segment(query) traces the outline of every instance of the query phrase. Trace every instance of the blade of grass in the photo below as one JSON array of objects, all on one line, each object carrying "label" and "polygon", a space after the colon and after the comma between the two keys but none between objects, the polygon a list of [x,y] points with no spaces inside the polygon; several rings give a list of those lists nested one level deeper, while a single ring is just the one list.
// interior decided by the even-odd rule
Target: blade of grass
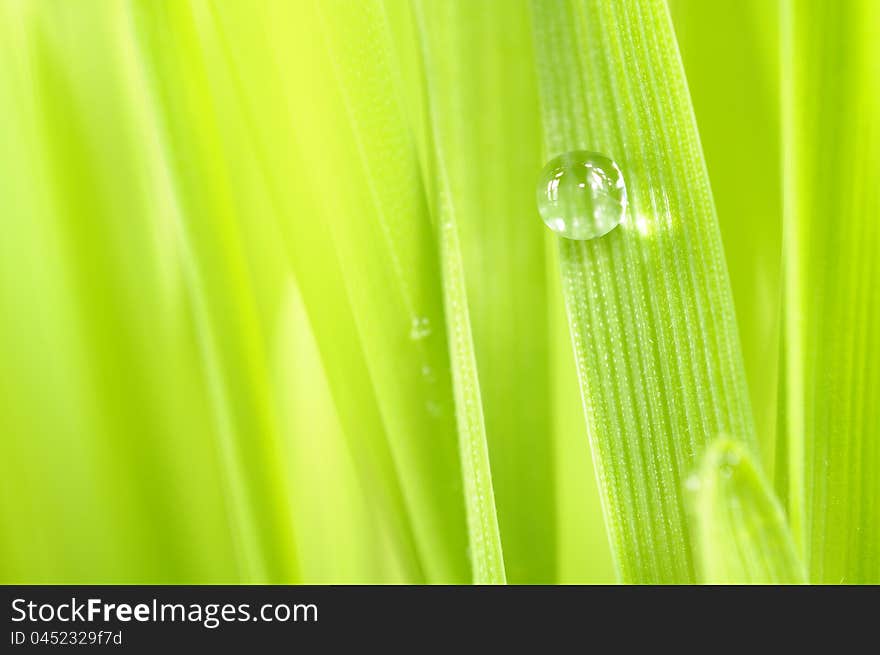
[{"label": "blade of grass", "polygon": [[459,223],[459,204],[461,198],[454,187],[455,155],[461,134],[456,131],[458,114],[449,110],[459,97],[449,81],[455,78],[449,69],[449,60],[443,55],[451,51],[443,41],[442,25],[448,28],[456,24],[448,18],[460,7],[456,3],[426,4],[417,1],[415,7],[428,87],[427,99],[432,151],[432,165],[436,178],[432,207],[435,219],[443,283],[443,292],[456,411],[469,531],[469,544],[474,582],[478,584],[505,583],[506,577],[497,517],[475,350],[473,341]]},{"label": "blade of grass", "polygon": [[274,386],[282,418],[286,460],[289,464],[288,483],[296,521],[297,558],[303,584],[374,584],[407,582],[406,572],[399,565],[369,507],[369,498],[363,494],[346,441],[302,299],[294,283],[290,282],[279,318],[275,338],[275,357]]},{"label": "blade of grass", "polygon": [[803,584],[806,580],[803,565],[799,560],[784,513],[769,484],[755,466],[747,450],[729,439],[721,438],[711,445],[706,453],[699,471],[694,477],[694,505],[698,551],[699,581],[706,584]]},{"label": "blade of grass", "polygon": [[[415,145],[399,107],[387,28],[378,2],[356,5],[310,2],[297,6],[274,1],[258,14],[257,29],[245,34],[238,26],[253,19],[248,7],[217,7],[218,22],[228,41],[225,51],[237,70],[263,69],[279,81],[267,87],[239,74],[239,99],[254,138],[257,158],[266,175],[304,300],[352,452],[362,472],[364,489],[381,501],[383,520],[390,521],[398,558],[404,558],[409,581],[456,582],[467,581],[466,530],[455,436],[455,424],[435,239],[421,184]],[[266,61],[261,43],[268,39],[270,56]]]},{"label": "blade of grass", "polygon": [[[320,32],[308,26],[319,24],[312,3],[294,6],[287,3],[272,3],[257,13],[254,8],[234,4],[212,5],[224,45],[221,56],[231,61],[236,89],[234,103],[243,115],[249,142],[243,151],[260,175],[259,195],[276,222],[298,285],[318,347],[349,452],[354,461],[359,483],[368,495],[373,520],[382,526],[390,556],[403,569],[404,582],[424,583],[425,576],[378,397],[362,341],[343,266],[331,230],[336,216],[358,216],[358,207],[371,207],[353,175],[350,183],[356,190],[350,195],[335,192],[335,163],[350,158],[353,147],[343,106],[328,90],[334,90],[330,65],[321,54],[325,51]],[[243,74],[250,70],[262,70],[269,81]],[[303,63],[296,66],[279,66],[281,60]],[[310,102],[297,102],[295,97],[308,97]],[[301,127],[294,132],[288,128],[291,123]],[[251,29],[229,29],[237,24]]]},{"label": "blade of grass", "polygon": [[[7,319],[0,330],[3,453],[0,476],[10,487],[0,507],[0,533],[13,558],[0,562],[0,578],[5,582],[84,583],[181,583],[238,581],[238,563],[222,493],[223,477],[213,452],[213,428],[181,275],[181,261],[169,229],[171,222],[163,194],[152,183],[153,133],[143,120],[152,110],[138,95],[132,71],[132,42],[124,4],[9,3],[0,6],[0,96],[16,100],[4,104],[2,163],[0,311]],[[13,524],[6,519],[10,510],[19,516]]]},{"label": "blade of grass", "polygon": [[605,153],[616,160],[626,176],[630,204],[625,224],[603,238],[585,243],[559,239],[561,274],[588,429],[613,550],[622,580],[630,582],[691,582],[695,575],[682,481],[712,437],[720,432],[739,434],[756,447],[731,298],[715,212],[680,60],[665,3],[654,0],[571,0],[566,2],[532,1],[545,143],[548,158],[570,150],[585,149]]},{"label": "blade of grass", "polygon": [[[447,560],[443,569],[428,571],[430,581],[460,580],[465,528],[462,499],[456,484],[461,478],[456,448],[453,399],[454,379],[450,380],[443,305],[436,241],[421,179],[416,143],[403,112],[401,92],[389,27],[381,2],[373,0],[353,6],[343,1],[316,2],[326,44],[367,186],[367,201],[375,208],[366,221],[356,212],[359,205],[348,207],[348,222],[335,221],[334,239],[343,262],[362,337],[385,417],[419,545],[428,563]],[[372,271],[372,279],[365,279],[364,271]],[[376,252],[384,254],[378,267]]]},{"label": "blade of grass", "polygon": [[277,418],[269,383],[268,330],[256,304],[252,269],[244,252],[246,226],[236,208],[230,170],[219,128],[221,117],[214,100],[202,33],[206,17],[195,5],[138,3],[133,6],[132,24],[144,67],[145,96],[152,99],[167,167],[171,170],[177,207],[178,233],[187,268],[203,359],[216,417],[219,448],[231,488],[236,528],[245,553],[244,579],[259,582],[294,579],[294,545]]},{"label": "blade of grass", "polygon": [[[319,23],[311,2],[295,8],[280,2],[249,7],[232,3],[220,5],[197,2],[202,29],[202,45],[220,65],[212,67],[212,88],[217,106],[225,111],[220,131],[231,160],[243,171],[256,171],[252,189],[247,176],[240,176],[235,187],[236,200],[247,225],[271,218],[286,249],[308,308],[310,322],[321,336],[318,344],[344,429],[347,445],[356,464],[360,484],[369,491],[374,519],[388,538],[387,546],[410,582],[424,582],[423,567],[384,422],[331,227],[330,217],[355,215],[350,208],[334,204],[336,195],[367,205],[355,184],[352,194],[334,194],[327,189],[335,177],[321,169],[351,156],[351,141],[335,134],[346,135],[344,110],[327,91],[333,91],[332,72],[326,59],[320,33],[309,27]],[[298,88],[311,102],[292,106],[286,93]],[[288,126],[293,123],[313,138],[302,144]],[[303,64],[282,69],[276,65],[276,56]],[[322,76],[320,86],[311,84],[313,74]],[[320,156],[310,151],[313,146],[323,149]],[[242,71],[260,71],[261,75],[245,75]],[[338,156],[341,148],[347,148],[345,157]]]},{"label": "blade of grass", "polygon": [[809,0],[801,2],[784,1],[782,54],[785,196],[786,419],[789,449],[790,513],[796,540],[807,563],[811,583],[880,583],[880,366],[880,265],[877,254],[880,249],[880,195],[877,184],[880,174],[880,38],[880,4],[872,0]]},{"label": "blade of grass", "polygon": [[[752,407],[765,470],[774,470],[776,438],[780,301],[782,296],[781,279],[781,174],[780,157],[778,0],[669,0],[670,7],[710,178],[729,272]],[[749,174],[758,162],[762,170],[759,175]]]},{"label": "blade of grass", "polygon": [[436,130],[435,145],[442,158],[440,179],[453,210],[463,270],[475,361],[478,370],[492,478],[507,579],[513,583],[545,582],[556,576],[556,500],[554,484],[554,438],[550,389],[551,370],[544,234],[540,222],[534,220],[532,201],[532,168],[540,156],[536,86],[527,2],[522,0],[490,0],[478,2],[419,3],[429,58],[430,104]]}]

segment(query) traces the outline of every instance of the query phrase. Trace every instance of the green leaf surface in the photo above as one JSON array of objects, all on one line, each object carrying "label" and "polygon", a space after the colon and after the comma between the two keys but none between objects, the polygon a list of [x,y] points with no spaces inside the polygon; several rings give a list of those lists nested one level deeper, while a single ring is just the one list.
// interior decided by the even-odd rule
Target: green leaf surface
[{"label": "green leaf surface", "polygon": [[557,521],[558,583],[563,584],[610,584],[616,582],[618,576],[611,550],[589,440],[585,438],[586,424],[579,388],[579,379],[572,351],[568,320],[561,287],[558,283],[558,249],[554,237],[547,235],[547,262],[551,325],[550,332],[553,373],[551,384],[554,424]]},{"label": "green leaf surface", "polygon": [[546,158],[576,149],[600,152],[616,160],[626,179],[630,203],[625,223],[604,237],[582,242],[559,239],[561,275],[587,423],[615,559],[622,579],[629,582],[688,582],[694,579],[690,529],[684,506],[683,480],[710,439],[720,431],[742,434],[754,448],[754,435],[732,303],[714,207],[666,3],[649,0],[552,2],[537,0],[532,2]]},{"label": "green leaf surface", "polygon": [[786,417],[789,449],[790,513],[795,538],[807,563],[811,583],[880,583],[880,388],[880,265],[877,254],[880,247],[880,196],[877,181],[880,176],[880,4],[872,0],[785,1],[782,22],[785,203]]},{"label": "green leaf surface", "polygon": [[688,482],[693,489],[699,565],[699,581],[708,584],[801,584],[806,580],[803,566],[798,557],[785,515],[770,486],[755,466],[748,451],[740,445],[726,438],[720,438],[705,453],[699,472]]}]

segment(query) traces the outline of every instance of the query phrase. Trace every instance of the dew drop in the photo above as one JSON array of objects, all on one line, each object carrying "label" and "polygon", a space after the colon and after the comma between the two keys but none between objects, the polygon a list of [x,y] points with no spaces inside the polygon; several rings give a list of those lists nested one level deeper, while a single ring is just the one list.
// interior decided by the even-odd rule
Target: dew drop
[{"label": "dew drop", "polygon": [[410,339],[416,341],[424,339],[431,335],[432,331],[430,321],[427,317],[416,316],[411,319]]},{"label": "dew drop", "polygon": [[552,230],[561,236],[576,240],[588,240],[605,235],[622,222],[626,214],[627,196],[623,174],[615,162],[602,154],[585,151],[572,151],[552,159],[542,171],[537,188],[537,205],[543,222]]},{"label": "dew drop", "polygon": [[428,400],[425,406],[427,413],[431,416],[435,418],[441,417],[443,413],[441,405],[435,401],[431,400]]},{"label": "dew drop", "polygon": [[694,493],[698,492],[701,488],[701,481],[698,475],[694,474],[688,476],[685,482],[685,486],[688,491]]},{"label": "dew drop", "polygon": [[720,471],[722,476],[726,478],[732,478],[740,462],[740,454],[734,451],[727,451],[724,455],[720,463]]}]

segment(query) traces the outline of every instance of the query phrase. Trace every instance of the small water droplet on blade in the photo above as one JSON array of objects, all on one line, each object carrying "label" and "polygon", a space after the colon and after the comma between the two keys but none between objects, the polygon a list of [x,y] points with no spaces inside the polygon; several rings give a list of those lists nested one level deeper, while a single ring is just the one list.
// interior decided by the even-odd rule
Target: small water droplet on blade
[{"label": "small water droplet on blade", "polygon": [[622,172],[613,160],[601,154],[587,151],[572,151],[552,159],[542,171],[537,188],[537,204],[543,222],[552,230],[563,237],[576,240],[589,240],[605,235],[622,222],[626,214],[627,194]]},{"label": "small water droplet on blade", "polygon": [[701,482],[699,476],[695,474],[691,474],[693,475],[688,476],[685,482],[685,486],[688,491],[694,493],[698,492],[701,487]]},{"label": "small water droplet on blade", "polygon": [[415,341],[427,338],[432,332],[430,321],[427,317],[421,317],[417,316],[412,318],[410,333],[410,339]]},{"label": "small water droplet on blade", "polygon": [[736,469],[739,465],[741,460],[739,453],[735,451],[727,451],[724,455],[720,464],[720,471],[722,476],[729,479],[733,477]]}]

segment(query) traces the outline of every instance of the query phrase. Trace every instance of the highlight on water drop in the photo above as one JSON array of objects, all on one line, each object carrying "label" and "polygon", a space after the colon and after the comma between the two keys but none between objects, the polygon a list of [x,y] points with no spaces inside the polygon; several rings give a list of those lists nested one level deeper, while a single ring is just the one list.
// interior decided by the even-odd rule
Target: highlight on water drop
[{"label": "highlight on water drop", "polygon": [[602,154],[586,151],[572,151],[556,157],[547,164],[540,176],[537,189],[537,206],[543,222],[552,230],[563,237],[576,240],[590,240],[604,235],[612,230],[625,219],[627,204],[627,196],[624,178],[620,169],[614,161]]}]

